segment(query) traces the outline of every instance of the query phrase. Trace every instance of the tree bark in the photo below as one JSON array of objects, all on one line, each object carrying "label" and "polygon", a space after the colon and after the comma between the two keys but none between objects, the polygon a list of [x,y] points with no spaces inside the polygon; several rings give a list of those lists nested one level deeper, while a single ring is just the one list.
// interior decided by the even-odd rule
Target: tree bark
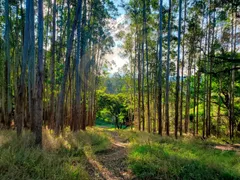
[{"label": "tree bark", "polygon": [[169,0],[169,4],[168,19],[168,42],[167,57],[166,74],[166,89],[165,110],[166,110],[165,113],[166,130],[166,133],[169,137],[170,133],[170,129],[169,112],[169,93],[170,87],[169,83],[170,69],[170,57],[171,51],[170,53],[171,49],[170,51],[171,34],[171,3],[172,3],[171,0]]},{"label": "tree bark", "polygon": [[51,91],[50,100],[50,122],[52,128],[55,120],[54,116],[55,104],[54,92],[55,84],[55,56],[56,50],[55,46],[56,32],[56,0],[54,0],[53,3],[53,16],[52,23],[53,29],[52,33],[51,46],[51,56],[50,71],[51,83],[50,87]]},{"label": "tree bark", "polygon": [[162,137],[162,50],[163,28],[162,26],[163,18],[163,0],[159,0],[159,50],[158,54],[159,62],[159,67],[158,84],[159,88],[158,95],[158,127],[158,132]]},{"label": "tree bark", "polygon": [[22,63],[21,70],[20,83],[18,92],[18,96],[17,111],[18,116],[16,121],[17,125],[17,134],[19,137],[22,133],[22,128],[24,120],[25,103],[25,79],[27,64],[29,57],[28,53],[29,39],[30,39],[29,32],[29,15],[30,1],[34,1],[32,0],[26,0],[26,10],[25,17],[24,36],[23,48]]},{"label": "tree bark", "polygon": [[43,2],[42,0],[38,0],[38,60],[37,69],[36,88],[36,104],[35,109],[36,107],[35,114],[35,137],[36,135],[35,144],[41,146],[42,144],[42,132],[43,112],[43,95],[42,97],[43,89],[43,73],[44,69],[43,62],[43,20]]},{"label": "tree bark", "polygon": [[11,69],[10,50],[10,28],[9,11],[9,0],[5,0],[5,33],[4,37],[5,41],[5,62],[6,60],[5,69],[5,77],[6,81],[5,86],[6,84],[6,91],[5,89],[6,94],[4,95],[6,99],[5,112],[5,126],[8,128],[10,128],[11,122],[11,116],[10,118],[11,110],[11,81],[10,77]]},{"label": "tree bark", "polygon": [[179,70],[180,62],[180,54],[181,38],[181,27],[182,11],[182,0],[180,0],[179,3],[179,16],[178,33],[178,51],[177,68],[177,74],[176,91],[175,108],[175,137],[177,140],[178,136],[178,125],[179,115],[178,117],[179,111],[179,94],[180,80],[180,76],[179,78],[180,74]]}]

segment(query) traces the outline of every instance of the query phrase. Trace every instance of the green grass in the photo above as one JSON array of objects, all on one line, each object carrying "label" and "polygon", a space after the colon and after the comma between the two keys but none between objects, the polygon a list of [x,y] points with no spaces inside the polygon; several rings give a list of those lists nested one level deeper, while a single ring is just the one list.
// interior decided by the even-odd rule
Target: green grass
[{"label": "green grass", "polygon": [[129,137],[131,144],[130,152],[128,157],[129,167],[137,177],[139,179],[193,179],[200,180],[207,179],[211,180],[226,179],[240,179],[240,156],[237,152],[231,151],[222,151],[214,148],[218,141],[215,139],[204,142],[199,139],[195,139],[188,137],[177,140],[166,137],[162,138],[157,135],[150,135],[146,133],[141,133],[128,131],[120,131],[121,135],[125,138]]},{"label": "green grass", "polygon": [[106,121],[98,119],[96,122],[96,126],[100,127],[111,128],[115,128],[115,125],[113,123]]},{"label": "green grass", "polygon": [[89,154],[91,155],[108,147],[110,143],[107,137],[103,132],[91,129],[86,132],[81,132],[73,134],[69,132],[66,132],[64,137],[54,137],[53,134],[46,130],[44,131],[43,136],[44,141],[43,144],[43,149],[32,147],[33,142],[32,134],[25,131],[21,139],[16,137],[15,132],[11,131],[0,131],[0,180],[15,179],[13,180],[22,179],[26,180],[31,179],[40,179],[63,180],[70,179],[68,180],[91,179],[85,169],[87,165]]},{"label": "green grass", "polygon": [[127,158],[128,166],[136,177],[138,179],[164,179],[168,180],[173,179],[194,179],[198,180],[211,179],[240,179],[240,153],[232,151],[223,151],[213,148],[222,143],[219,139],[213,138],[203,142],[201,139],[197,139],[190,136],[176,140],[170,137],[162,137],[144,132],[138,132],[130,130],[116,130],[113,128],[102,128],[97,127],[90,128],[85,132],[72,133],[68,130],[65,131],[65,135],[60,137],[56,137],[48,130],[44,130],[43,135],[43,149],[39,149],[32,146],[34,140],[31,133],[25,131],[21,138],[17,138],[15,131],[0,131],[0,179],[25,179],[50,179],[63,180],[67,179],[71,180],[78,179],[92,179],[86,170],[89,165],[89,159],[96,159],[97,153],[110,148],[111,140],[108,131],[117,131],[124,142],[129,142],[129,146]]}]

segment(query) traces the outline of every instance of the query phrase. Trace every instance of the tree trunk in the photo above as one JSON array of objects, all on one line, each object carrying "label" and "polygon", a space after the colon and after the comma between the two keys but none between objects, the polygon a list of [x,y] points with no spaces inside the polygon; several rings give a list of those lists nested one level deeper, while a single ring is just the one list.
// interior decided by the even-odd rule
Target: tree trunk
[{"label": "tree trunk", "polygon": [[31,129],[34,133],[35,129],[35,123],[34,114],[35,106],[34,102],[35,90],[35,52],[35,46],[34,21],[35,20],[34,17],[35,14],[34,9],[34,1],[30,1],[29,8],[29,49],[28,74],[28,100],[29,106],[28,110],[29,116],[29,121],[31,125]]},{"label": "tree trunk", "polygon": [[43,90],[43,73],[44,69],[43,62],[43,2],[42,0],[38,0],[38,60],[37,69],[36,88],[36,104],[35,109],[36,107],[35,114],[35,133],[36,137],[35,141],[36,145],[40,145],[41,147],[42,141],[42,132],[43,112],[43,100],[42,96]]},{"label": "tree trunk", "polygon": [[[138,127],[139,131],[141,131],[141,68],[140,53],[140,43],[138,42],[138,124],[139,122]],[[137,32],[137,34],[138,38],[137,38],[139,41],[139,36]]]},{"label": "tree trunk", "polygon": [[171,4],[171,0],[169,0],[169,4],[168,19],[168,41],[167,58],[166,75],[166,91],[165,108],[166,112],[165,113],[166,131],[166,133],[169,137],[170,133],[170,129],[169,114],[169,93],[170,87],[169,83],[170,69],[170,53],[171,55],[170,49],[171,33],[171,7],[172,9]]},{"label": "tree trunk", "polygon": [[183,94],[184,78],[184,68],[185,52],[185,38],[186,22],[187,6],[187,0],[185,0],[184,9],[184,18],[183,35],[183,40],[182,51],[182,55],[181,72],[181,98],[180,102],[181,100],[180,107],[180,136],[182,136],[183,130],[183,121],[182,123],[183,119]]},{"label": "tree trunk", "polygon": [[145,44],[144,41],[144,27],[142,33],[142,37],[143,35],[142,44],[142,87],[141,91],[142,103],[142,108],[141,106],[142,110],[142,130],[145,131],[145,111],[144,96],[144,75],[145,69],[145,65],[144,61],[145,63],[145,59],[144,44]]},{"label": "tree trunk", "polygon": [[53,23],[52,21],[53,26],[51,48],[51,58],[50,71],[51,83],[50,87],[51,91],[50,100],[50,122],[52,128],[55,120],[54,115],[54,110],[55,105],[54,101],[55,101],[54,97],[55,79],[55,56],[56,50],[55,46],[56,32],[56,0],[54,0],[53,3]]},{"label": "tree trunk", "polygon": [[11,122],[11,116],[10,118],[11,110],[11,81],[10,77],[11,69],[10,50],[10,35],[9,37],[10,30],[9,13],[9,0],[5,0],[5,36],[4,34],[5,40],[5,57],[6,63],[5,68],[5,77],[6,81],[5,86],[6,84],[5,96],[6,100],[5,111],[5,126],[8,128],[10,128]]},{"label": "tree trunk", "polygon": [[158,84],[159,88],[158,95],[158,127],[158,132],[162,137],[162,49],[163,29],[162,25],[163,19],[162,8],[163,10],[163,0],[160,0],[159,5],[159,50],[158,54],[159,62],[159,67]]},{"label": "tree trunk", "polygon": [[180,76],[179,78],[180,74],[179,70],[180,62],[180,54],[181,38],[181,27],[182,11],[182,0],[180,0],[179,3],[179,16],[178,33],[178,51],[177,68],[177,74],[176,91],[175,108],[175,137],[177,140],[178,136],[178,125],[179,115],[178,117],[179,111],[179,92],[180,80]]},{"label": "tree trunk", "polygon": [[191,64],[191,58],[189,54],[188,63],[188,72],[187,83],[186,87],[187,85],[186,100],[185,115],[185,132],[187,135],[188,131],[189,125],[190,106],[190,87],[191,79],[190,81],[191,75],[191,69],[192,65]]},{"label": "tree trunk", "polygon": [[146,47],[146,56],[147,70],[146,74],[147,86],[147,126],[148,124],[147,129],[150,134],[151,130],[151,123],[150,119],[151,121],[150,112],[150,97],[149,93],[150,95],[149,88],[149,66],[148,49],[148,37],[147,22],[146,7],[147,9],[146,4],[146,0],[144,0],[143,16],[144,22],[144,39]]},{"label": "tree trunk", "polygon": [[81,102],[80,89],[80,72],[79,74],[80,66],[80,49],[81,31],[81,26],[82,4],[82,0],[79,0],[80,6],[81,6],[79,15],[78,19],[77,32],[77,52],[75,64],[76,67],[75,68],[76,73],[74,74],[76,75],[75,80],[76,92],[75,96],[76,100],[75,105],[76,103],[75,112],[77,114],[73,116],[77,119],[73,119],[74,123],[74,127],[73,129],[74,131],[79,130],[80,126],[80,111],[81,107],[80,106]]},{"label": "tree trunk", "polygon": [[29,57],[28,53],[29,39],[30,38],[29,33],[29,15],[30,1],[34,1],[32,0],[26,0],[26,9],[25,18],[24,35],[24,39],[23,50],[22,61],[21,72],[20,83],[18,93],[18,97],[17,110],[17,122],[16,120],[17,126],[17,134],[19,137],[22,133],[22,126],[24,121],[25,101],[25,77],[27,64]]}]

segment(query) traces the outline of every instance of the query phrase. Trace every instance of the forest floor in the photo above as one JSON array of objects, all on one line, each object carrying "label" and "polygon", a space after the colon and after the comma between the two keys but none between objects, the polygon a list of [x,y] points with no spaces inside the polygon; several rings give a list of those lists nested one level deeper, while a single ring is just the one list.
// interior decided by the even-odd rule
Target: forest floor
[{"label": "forest floor", "polygon": [[39,149],[33,146],[34,142],[31,132],[25,131],[20,139],[16,137],[15,131],[5,130],[0,130],[0,179],[26,180],[31,179],[76,180],[106,180],[151,179],[194,179],[198,180],[211,179],[233,179],[240,180],[240,148],[239,144],[229,144],[222,140],[213,137],[203,141],[201,138],[189,136],[182,137],[176,140],[172,137],[161,137],[156,134],[151,134],[144,132],[138,132],[130,129],[124,130],[117,130],[113,128],[105,127],[95,127],[86,129],[88,131],[73,133],[67,128],[63,136],[55,137],[53,132],[49,130],[43,130],[43,148]]},{"label": "forest floor", "polygon": [[127,165],[127,147],[129,146],[129,142],[120,137],[118,133],[113,131],[107,131],[108,135],[109,135],[111,144],[108,149],[105,149],[96,153],[94,157],[95,158],[90,158],[89,163],[89,165],[87,169],[90,175],[93,179],[101,179],[116,180],[129,179],[133,179],[133,176]]}]

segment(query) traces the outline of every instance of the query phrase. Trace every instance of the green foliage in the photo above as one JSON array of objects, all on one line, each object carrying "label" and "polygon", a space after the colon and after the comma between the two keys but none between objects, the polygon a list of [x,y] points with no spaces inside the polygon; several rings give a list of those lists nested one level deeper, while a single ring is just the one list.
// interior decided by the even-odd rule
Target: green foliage
[{"label": "green foliage", "polygon": [[119,118],[117,119],[121,122],[128,117],[129,104],[129,100],[126,94],[116,94],[118,95],[112,94],[108,94],[103,91],[99,90],[98,92],[97,90],[97,99],[98,107],[97,118],[101,120],[103,120],[109,122],[113,121],[114,118]]}]

